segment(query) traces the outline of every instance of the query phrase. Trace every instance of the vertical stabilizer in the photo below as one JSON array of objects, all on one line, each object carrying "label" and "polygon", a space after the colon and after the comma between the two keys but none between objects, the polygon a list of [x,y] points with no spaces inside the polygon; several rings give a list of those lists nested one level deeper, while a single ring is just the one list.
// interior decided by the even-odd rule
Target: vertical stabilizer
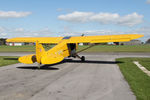
[{"label": "vertical stabilizer", "polygon": [[40,44],[37,40],[36,42],[36,59],[39,64],[41,63],[41,58],[43,53],[45,53],[45,49],[43,48],[42,44]]}]

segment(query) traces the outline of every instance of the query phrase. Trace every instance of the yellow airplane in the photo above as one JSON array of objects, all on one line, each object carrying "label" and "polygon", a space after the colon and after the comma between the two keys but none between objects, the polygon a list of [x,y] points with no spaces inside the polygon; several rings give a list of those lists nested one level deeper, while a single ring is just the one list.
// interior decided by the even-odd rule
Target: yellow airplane
[{"label": "yellow airplane", "polygon": [[[37,62],[38,64],[39,69],[40,67],[40,65],[43,64],[52,64],[60,62],[66,57],[77,57],[81,59],[81,61],[85,61],[85,57],[83,56],[81,57],[77,54],[80,53],[76,51],[79,43],[92,43],[90,44],[98,43],[115,42],[125,42],[142,37],[143,37],[143,35],[137,34],[123,34],[121,35],[109,35],[91,36],[87,36],[69,37],[22,37],[7,39],[7,42],[31,42],[36,43],[36,53],[34,54],[29,55],[25,56],[19,57],[19,60],[21,63],[30,64]],[[42,44],[50,44],[48,43],[53,44],[58,44],[51,49],[47,51],[43,48]],[[91,47],[94,45],[90,46]],[[83,51],[82,49],[81,51]]]}]

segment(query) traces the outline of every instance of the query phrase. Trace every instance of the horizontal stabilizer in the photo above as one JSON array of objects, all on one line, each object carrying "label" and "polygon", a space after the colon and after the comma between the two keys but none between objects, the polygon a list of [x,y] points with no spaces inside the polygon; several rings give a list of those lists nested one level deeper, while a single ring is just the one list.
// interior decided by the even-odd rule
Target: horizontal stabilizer
[{"label": "horizontal stabilizer", "polygon": [[26,64],[32,64],[36,62],[36,57],[33,53],[32,55],[28,55],[20,57],[19,58],[19,62]]}]

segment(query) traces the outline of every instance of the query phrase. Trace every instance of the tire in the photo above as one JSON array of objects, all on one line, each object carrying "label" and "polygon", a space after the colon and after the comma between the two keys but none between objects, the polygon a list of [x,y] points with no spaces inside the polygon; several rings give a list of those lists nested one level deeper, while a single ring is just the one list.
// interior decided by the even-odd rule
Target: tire
[{"label": "tire", "polygon": [[84,63],[85,59],[85,56],[82,56],[81,58],[81,62],[82,60]]}]

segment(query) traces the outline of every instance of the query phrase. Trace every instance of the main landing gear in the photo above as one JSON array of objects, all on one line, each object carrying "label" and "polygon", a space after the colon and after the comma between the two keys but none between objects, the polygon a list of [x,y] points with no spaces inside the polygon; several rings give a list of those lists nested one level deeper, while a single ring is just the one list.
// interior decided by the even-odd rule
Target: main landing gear
[{"label": "main landing gear", "polygon": [[81,59],[82,62],[86,61],[85,60],[85,56],[82,56]]},{"label": "main landing gear", "polygon": [[86,61],[85,60],[85,56],[81,56],[80,58],[80,56],[76,54],[76,58],[77,56],[80,60],[81,59],[82,62]]}]

